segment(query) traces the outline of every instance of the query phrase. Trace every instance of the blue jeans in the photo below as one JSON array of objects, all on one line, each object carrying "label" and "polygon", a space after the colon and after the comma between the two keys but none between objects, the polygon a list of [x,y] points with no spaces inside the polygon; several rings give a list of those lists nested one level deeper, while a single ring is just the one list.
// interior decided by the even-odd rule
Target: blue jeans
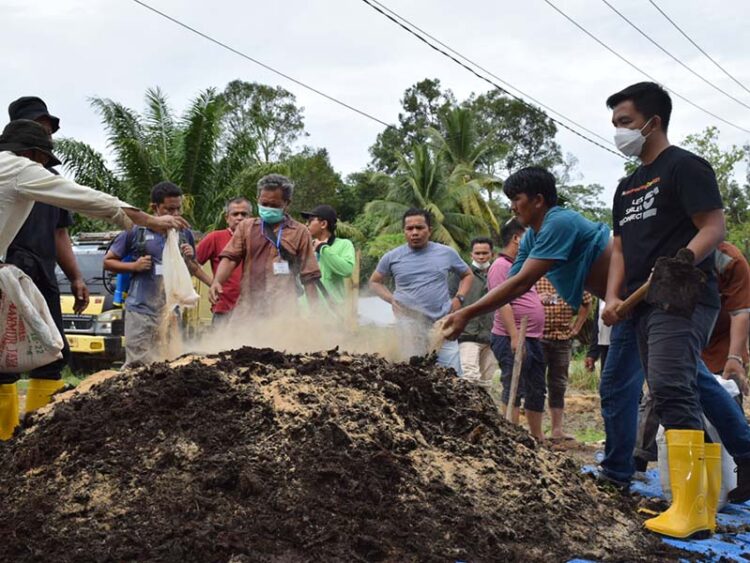
[{"label": "blue jeans", "polygon": [[638,407],[644,380],[644,374],[641,364],[636,335],[635,324],[632,319],[627,319],[613,326],[610,339],[610,344],[600,383],[601,410],[605,431],[605,454],[601,464],[603,471],[613,478],[622,481],[630,481],[635,470],[633,458],[637,432],[638,414]]},{"label": "blue jeans", "polygon": [[[600,383],[601,408],[606,437],[604,458],[601,463],[603,471],[613,478],[623,481],[630,481],[635,470],[633,456],[638,426],[638,408],[644,377],[639,355],[634,320],[628,319],[613,326],[610,346]],[[750,459],[750,428],[740,407],[721,386],[710,372],[703,361],[699,361],[697,379],[701,408],[708,419],[716,428],[724,445],[735,460]]]}]

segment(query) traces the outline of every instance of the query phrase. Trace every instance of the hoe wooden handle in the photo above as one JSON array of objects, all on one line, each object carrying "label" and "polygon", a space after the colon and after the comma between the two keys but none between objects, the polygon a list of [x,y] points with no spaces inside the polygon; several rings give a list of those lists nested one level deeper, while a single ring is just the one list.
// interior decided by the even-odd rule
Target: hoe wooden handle
[{"label": "hoe wooden handle", "polygon": [[633,293],[615,309],[619,317],[624,317],[637,305],[646,297],[650,286],[650,281],[647,281]]},{"label": "hoe wooden handle", "polygon": [[510,395],[507,406],[506,415],[507,420],[512,420],[512,414],[517,393],[520,376],[523,360],[525,345],[525,340],[528,322],[528,315],[525,315],[521,321],[518,338],[518,346],[515,352],[512,374],[510,391]]}]

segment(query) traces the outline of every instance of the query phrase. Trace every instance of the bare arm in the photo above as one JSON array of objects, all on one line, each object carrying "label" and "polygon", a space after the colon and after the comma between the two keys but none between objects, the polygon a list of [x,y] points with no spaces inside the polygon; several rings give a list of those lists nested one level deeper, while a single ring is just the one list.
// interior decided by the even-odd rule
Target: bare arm
[{"label": "bare arm", "polygon": [[393,305],[393,296],[390,290],[384,284],[386,278],[379,272],[375,271],[371,276],[369,283],[370,290],[383,300]]},{"label": "bare arm", "polygon": [[515,319],[511,305],[509,304],[503,306],[498,309],[501,321],[506,331],[510,337],[511,347],[514,353],[518,345],[518,331],[515,324]]},{"label": "bare arm", "polygon": [[142,256],[133,262],[123,262],[120,257],[111,250],[105,255],[103,262],[104,269],[116,273],[133,273],[150,270],[152,265],[152,261],[151,256]]},{"label": "bare arm", "polygon": [[624,257],[623,257],[621,237],[616,235],[613,239],[609,271],[607,281],[607,290],[605,300],[605,308],[602,314],[602,320],[607,326],[611,326],[621,320],[616,311],[620,303],[622,303],[622,289],[624,285],[625,277]]},{"label": "bare arm", "polygon": [[89,302],[89,292],[80,270],[72,248],[72,243],[67,228],[57,228],[55,231],[55,245],[58,264],[65,274],[70,283],[71,291],[74,297],[74,313],[79,314],[85,310]]},{"label": "bare arm", "polygon": [[[471,289],[474,280],[474,276],[471,269],[467,269],[461,277],[459,285],[456,294],[456,296],[460,295],[465,297]],[[462,305],[460,301],[457,297],[453,297],[451,304],[451,312],[458,310]]]},{"label": "bare arm", "polygon": [[723,210],[719,209],[711,211],[699,213],[691,216],[692,221],[698,230],[698,232],[688,244],[687,248],[691,250],[695,256],[695,263],[697,264],[701,262],[715,249],[718,244],[724,240],[726,233],[725,220]]},{"label": "bare arm", "polygon": [[209,297],[211,302],[214,304],[219,301],[219,296],[223,291],[222,285],[227,281],[238,264],[238,263],[228,258],[222,258],[218,266],[214,277],[210,287]]},{"label": "bare arm", "polygon": [[592,304],[590,301],[588,304],[581,305],[581,307],[579,308],[577,316],[572,327],[572,336],[577,336],[585,323],[588,317],[591,310]]},{"label": "bare arm", "polygon": [[726,360],[723,372],[724,379],[734,379],[738,385],[743,395],[747,395],[750,390],[747,383],[745,368],[740,361],[736,357],[743,358],[748,348],[748,332],[750,329],[750,313],[746,311],[730,313],[730,336],[729,355],[733,357]]},{"label": "bare arm", "polygon": [[536,282],[548,272],[555,263],[551,260],[529,259],[524,262],[523,267],[517,274],[509,278],[503,283],[490,291],[478,301],[462,310],[469,319],[495,310],[521,296],[530,290]]},{"label": "bare arm", "polygon": [[532,259],[525,260],[523,267],[517,274],[509,278],[505,282],[489,291],[486,295],[476,302],[447,316],[443,324],[443,332],[446,338],[455,339],[462,333],[468,321],[475,317],[495,310],[509,303],[530,290],[534,284],[550,270],[554,264],[553,260]]}]

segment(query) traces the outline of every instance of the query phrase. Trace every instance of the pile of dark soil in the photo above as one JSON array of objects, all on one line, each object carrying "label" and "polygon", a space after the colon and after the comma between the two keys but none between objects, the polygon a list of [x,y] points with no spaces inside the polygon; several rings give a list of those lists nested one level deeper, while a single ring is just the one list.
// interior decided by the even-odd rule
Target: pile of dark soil
[{"label": "pile of dark soil", "polygon": [[538,447],[528,434],[500,419],[487,395],[429,363],[391,364],[375,357],[326,354],[291,356],[272,351],[246,348],[212,357],[162,364],[118,374],[33,416],[12,441],[0,445],[0,561],[228,561],[232,562],[363,561],[565,561],[573,557],[626,561],[674,560],[661,542],[642,531],[640,519],[621,498],[598,490],[567,457]]}]

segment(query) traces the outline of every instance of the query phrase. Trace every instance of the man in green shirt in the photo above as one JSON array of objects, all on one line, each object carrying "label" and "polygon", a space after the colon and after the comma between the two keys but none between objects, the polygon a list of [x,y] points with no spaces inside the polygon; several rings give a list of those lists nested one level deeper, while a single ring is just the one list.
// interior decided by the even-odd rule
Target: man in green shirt
[{"label": "man in green shirt", "polygon": [[351,277],[354,269],[355,261],[355,250],[351,241],[336,237],[337,214],[333,207],[326,205],[319,205],[310,212],[302,212],[302,216],[306,219],[321,272],[321,284],[319,288],[326,300],[332,304],[339,304],[343,302],[346,294],[345,285],[345,279]]}]

